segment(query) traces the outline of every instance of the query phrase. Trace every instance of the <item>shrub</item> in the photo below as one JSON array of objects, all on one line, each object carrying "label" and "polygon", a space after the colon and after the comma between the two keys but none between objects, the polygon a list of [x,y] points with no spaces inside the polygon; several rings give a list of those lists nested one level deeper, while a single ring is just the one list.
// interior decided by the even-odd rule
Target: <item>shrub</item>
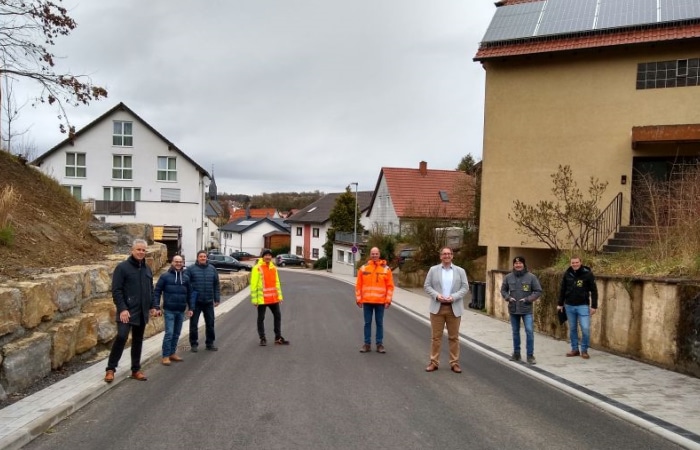
[{"label": "shrub", "polygon": [[323,270],[332,268],[332,262],[333,261],[329,260],[325,255],[314,262],[313,267],[313,269],[318,270]]},{"label": "shrub", "polygon": [[14,243],[15,232],[12,226],[9,224],[3,227],[0,227],[0,245],[6,246],[10,246]]}]

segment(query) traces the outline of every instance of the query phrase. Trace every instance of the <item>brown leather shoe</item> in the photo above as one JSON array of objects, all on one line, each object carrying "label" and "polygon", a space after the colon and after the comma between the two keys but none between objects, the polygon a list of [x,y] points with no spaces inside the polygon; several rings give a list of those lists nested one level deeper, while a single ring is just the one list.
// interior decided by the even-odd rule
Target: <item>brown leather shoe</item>
[{"label": "brown leather shoe", "polygon": [[171,361],[176,362],[180,362],[184,361],[183,358],[182,358],[175,354],[173,354],[169,356],[170,360]]},{"label": "brown leather shoe", "polygon": [[462,370],[459,364],[454,364],[451,366],[451,370],[454,372],[459,374],[462,373]]},{"label": "brown leather shoe", "polygon": [[430,372],[437,371],[438,370],[438,366],[435,364],[431,362],[426,368],[425,370],[426,372]]},{"label": "brown leather shoe", "polygon": [[171,361],[169,357],[163,357],[161,363],[162,361],[162,365],[169,366],[171,365]]},{"label": "brown leather shoe", "polygon": [[382,354],[386,353],[385,347],[381,344],[378,344],[376,348],[376,350],[378,353],[382,353]]},{"label": "brown leather shoe", "polygon": [[113,370],[106,370],[106,373],[104,379],[105,382],[110,383],[114,381],[115,373],[115,371]]},{"label": "brown leather shoe", "polygon": [[568,357],[576,357],[581,355],[581,353],[577,350],[572,350],[566,353],[567,358]]},{"label": "brown leather shoe", "polygon": [[581,357],[584,359],[590,359],[590,357],[588,353],[587,352],[583,352],[582,354],[581,352]]},{"label": "brown leather shoe", "polygon": [[147,378],[145,374],[141,371],[132,371],[131,378],[140,381],[147,381]]},{"label": "brown leather shoe", "polygon": [[361,347],[360,352],[362,353],[366,353],[371,351],[371,346],[369,344],[365,344]]}]

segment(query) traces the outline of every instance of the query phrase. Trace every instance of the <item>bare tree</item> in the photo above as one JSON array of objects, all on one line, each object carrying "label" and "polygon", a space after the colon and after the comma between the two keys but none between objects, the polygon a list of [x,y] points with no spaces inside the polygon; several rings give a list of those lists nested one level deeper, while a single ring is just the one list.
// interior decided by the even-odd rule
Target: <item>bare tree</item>
[{"label": "bare tree", "polygon": [[2,64],[0,75],[16,81],[28,81],[39,86],[39,94],[33,101],[33,105],[46,103],[57,108],[60,122],[59,128],[62,133],[68,132],[71,137],[75,129],[69,125],[65,107],[70,106],[88,105],[90,101],[99,99],[107,96],[107,92],[104,88],[92,84],[86,76],[67,73],[57,73],[55,69],[55,56],[50,48],[55,45],[55,39],[61,36],[67,36],[78,24],[69,16],[66,8],[60,6],[62,0],[55,1],[41,0],[0,0],[0,51]]},{"label": "bare tree", "polygon": [[534,205],[529,205],[519,200],[514,201],[512,213],[508,213],[508,218],[516,224],[518,231],[546,245],[557,252],[567,248],[578,250],[590,250],[591,240],[596,225],[595,221],[599,213],[598,203],[607,188],[608,182],[600,182],[597,178],[591,177],[589,183],[587,200],[573,179],[573,174],[570,166],[560,166],[557,172],[551,175],[553,186],[551,190],[556,200],[542,200]]},{"label": "bare tree", "polygon": [[[0,107],[1,108],[2,120],[0,136],[2,145],[4,149],[11,153],[16,153],[13,143],[14,138],[24,136],[30,130],[28,128],[17,130],[15,125],[21,111],[27,103],[26,101],[22,104],[18,106],[14,94],[14,80],[7,77],[2,77],[2,86],[0,90],[4,91]],[[2,67],[6,66],[3,62]]]}]

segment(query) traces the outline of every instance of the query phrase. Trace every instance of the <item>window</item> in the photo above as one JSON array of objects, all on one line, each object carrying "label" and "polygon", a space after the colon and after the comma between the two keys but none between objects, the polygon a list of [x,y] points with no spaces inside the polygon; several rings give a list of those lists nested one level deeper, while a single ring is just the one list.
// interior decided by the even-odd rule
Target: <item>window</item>
[{"label": "window", "polygon": [[337,252],[337,256],[336,260],[339,262],[345,262],[345,252],[342,250],[338,250]]},{"label": "window", "polygon": [[65,187],[69,193],[78,200],[82,202],[82,188],[81,186],[69,185],[63,185],[64,189]]},{"label": "window", "polygon": [[133,147],[133,123],[125,121],[113,121],[113,146],[128,147]]},{"label": "window", "polygon": [[66,153],[66,165],[65,176],[73,178],[86,178],[86,153]]},{"label": "window", "polygon": [[132,167],[132,155],[113,155],[113,159],[112,178],[120,180],[133,180]]},{"label": "window", "polygon": [[642,63],[638,64],[636,85],[636,89],[640,90],[647,89],[694,86],[700,85],[700,58],[692,58],[667,61]]},{"label": "window", "polygon": [[319,258],[319,249],[317,248],[313,248],[312,251],[312,258],[317,259]]},{"label": "window", "polygon": [[177,181],[176,158],[174,157],[158,157],[158,162],[157,181]]},{"label": "window", "polygon": [[180,202],[180,194],[181,190],[179,189],[161,188],[161,202]]},{"label": "window", "polygon": [[296,246],[296,252],[295,254],[299,256],[303,255],[302,254],[302,247],[300,246]]},{"label": "window", "polygon": [[296,236],[302,236],[302,227],[296,227]]},{"label": "window", "polygon": [[314,228],[313,227],[312,232],[314,238],[318,238],[319,236],[320,229],[318,228]]},{"label": "window", "polygon": [[140,201],[140,188],[116,187],[103,187],[103,199],[107,201]]},{"label": "window", "polygon": [[449,199],[448,194],[446,191],[442,190],[439,191],[439,195],[440,197],[442,202],[449,202]]}]

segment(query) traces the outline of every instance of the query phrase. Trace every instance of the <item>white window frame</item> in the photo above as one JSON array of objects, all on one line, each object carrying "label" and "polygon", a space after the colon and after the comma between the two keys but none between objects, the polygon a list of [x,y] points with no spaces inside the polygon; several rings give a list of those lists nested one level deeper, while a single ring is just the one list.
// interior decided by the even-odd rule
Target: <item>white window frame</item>
[{"label": "white window frame", "polygon": [[[168,156],[157,156],[157,181],[168,182],[177,182],[177,158]],[[173,162],[173,167],[170,167],[170,162]]]},{"label": "white window frame", "polygon": [[133,147],[133,122],[129,121],[124,121],[115,120],[113,123],[113,138],[112,145],[118,147]]},{"label": "white window frame", "polygon": [[112,171],[112,179],[119,180],[133,180],[133,156],[126,154],[113,154]]},{"label": "white window frame", "polygon": [[337,259],[335,259],[339,262],[345,262],[345,252],[342,250],[337,250]]},{"label": "white window frame", "polygon": [[319,249],[317,248],[312,248],[312,258],[314,259],[318,259],[319,257]]},{"label": "white window frame", "polygon": [[[65,174],[66,178],[86,178],[86,153],[70,152],[66,152],[66,159]],[[82,156],[82,165],[80,160]],[[72,171],[72,174],[68,173]]]},{"label": "white window frame", "polygon": [[82,186],[78,185],[62,185],[71,195],[79,201],[82,201]]},{"label": "white window frame", "polygon": [[103,199],[106,201],[141,201],[141,187],[129,187],[107,186],[103,186]]},{"label": "white window frame", "polygon": [[320,228],[312,228],[312,237],[317,238],[320,236]]}]

